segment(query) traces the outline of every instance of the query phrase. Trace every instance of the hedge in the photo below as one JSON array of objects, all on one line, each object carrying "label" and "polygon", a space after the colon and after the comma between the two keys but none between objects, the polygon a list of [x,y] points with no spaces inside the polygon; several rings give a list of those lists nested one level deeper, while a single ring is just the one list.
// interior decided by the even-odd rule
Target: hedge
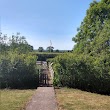
[{"label": "hedge", "polygon": [[65,86],[75,88],[77,88],[88,91],[93,92],[104,94],[110,94],[110,59],[110,55],[106,55],[102,57],[98,57],[79,55],[80,56],[73,54],[66,54],[62,56],[58,56],[52,60],[51,58],[51,62],[53,62],[53,68],[55,72],[54,81],[54,85],[57,86]]},{"label": "hedge", "polygon": [[12,88],[17,89],[32,88],[36,88],[38,85],[39,81],[38,77],[38,73],[36,69],[36,61],[37,57],[35,56],[33,56],[29,54],[19,54],[15,52],[8,52],[8,53],[4,55],[0,55],[0,82],[1,88]]}]

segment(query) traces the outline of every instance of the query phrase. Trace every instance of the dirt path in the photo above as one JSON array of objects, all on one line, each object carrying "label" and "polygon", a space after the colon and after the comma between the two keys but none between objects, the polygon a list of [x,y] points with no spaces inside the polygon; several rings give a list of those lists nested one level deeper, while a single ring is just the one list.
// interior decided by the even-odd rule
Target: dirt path
[{"label": "dirt path", "polygon": [[26,110],[58,110],[56,101],[55,96],[54,88],[52,87],[38,87],[38,88],[35,95],[34,96],[29,104],[27,105]]}]

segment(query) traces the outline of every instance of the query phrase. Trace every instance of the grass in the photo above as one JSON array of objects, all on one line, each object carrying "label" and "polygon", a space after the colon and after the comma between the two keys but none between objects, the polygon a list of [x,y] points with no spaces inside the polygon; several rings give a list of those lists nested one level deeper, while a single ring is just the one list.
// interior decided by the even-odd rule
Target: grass
[{"label": "grass", "polygon": [[23,109],[28,101],[30,100],[32,96],[35,92],[35,90],[0,90],[0,110],[23,110]]},{"label": "grass", "polygon": [[75,89],[61,88],[62,89],[58,89],[54,90],[56,91],[56,97],[58,102],[59,110],[110,110],[110,96],[101,95],[99,94],[91,93]]}]

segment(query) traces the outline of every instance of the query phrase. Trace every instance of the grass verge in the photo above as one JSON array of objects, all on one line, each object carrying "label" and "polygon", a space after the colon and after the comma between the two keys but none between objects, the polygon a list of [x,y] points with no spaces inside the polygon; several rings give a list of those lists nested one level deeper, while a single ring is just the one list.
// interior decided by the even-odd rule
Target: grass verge
[{"label": "grass verge", "polygon": [[56,93],[56,97],[58,102],[59,110],[110,110],[110,96],[101,95],[99,94],[91,93],[75,89],[62,88],[60,89],[55,89]]},{"label": "grass verge", "polygon": [[35,90],[0,90],[0,110],[23,110],[27,102],[30,100],[32,96],[35,92]]}]

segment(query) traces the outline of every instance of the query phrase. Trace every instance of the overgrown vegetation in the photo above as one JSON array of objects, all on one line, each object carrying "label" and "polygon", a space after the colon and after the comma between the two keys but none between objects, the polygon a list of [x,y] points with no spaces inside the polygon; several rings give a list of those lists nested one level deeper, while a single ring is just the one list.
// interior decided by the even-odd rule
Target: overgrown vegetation
[{"label": "overgrown vegetation", "polygon": [[78,32],[76,36],[73,39],[76,43],[73,53],[66,54],[62,56],[63,55],[58,56],[52,60],[50,60],[54,63],[53,66],[55,72],[54,85],[59,86],[66,86],[75,88],[79,88],[83,90],[100,93],[103,94],[110,94],[110,0],[102,0],[99,2],[94,1],[94,2],[90,4],[90,8],[87,11],[86,16],[81,24],[80,28],[78,28]]},{"label": "overgrown vegetation", "polygon": [[36,63],[37,57],[33,55],[33,56],[28,52],[31,52],[33,49],[33,47],[28,44],[24,37],[23,37],[18,34],[16,35],[12,35],[12,37],[8,38],[10,37],[4,36],[0,37],[0,69],[0,84],[1,88],[14,88],[18,89],[31,88],[36,88],[38,85],[38,74],[36,68]]}]

